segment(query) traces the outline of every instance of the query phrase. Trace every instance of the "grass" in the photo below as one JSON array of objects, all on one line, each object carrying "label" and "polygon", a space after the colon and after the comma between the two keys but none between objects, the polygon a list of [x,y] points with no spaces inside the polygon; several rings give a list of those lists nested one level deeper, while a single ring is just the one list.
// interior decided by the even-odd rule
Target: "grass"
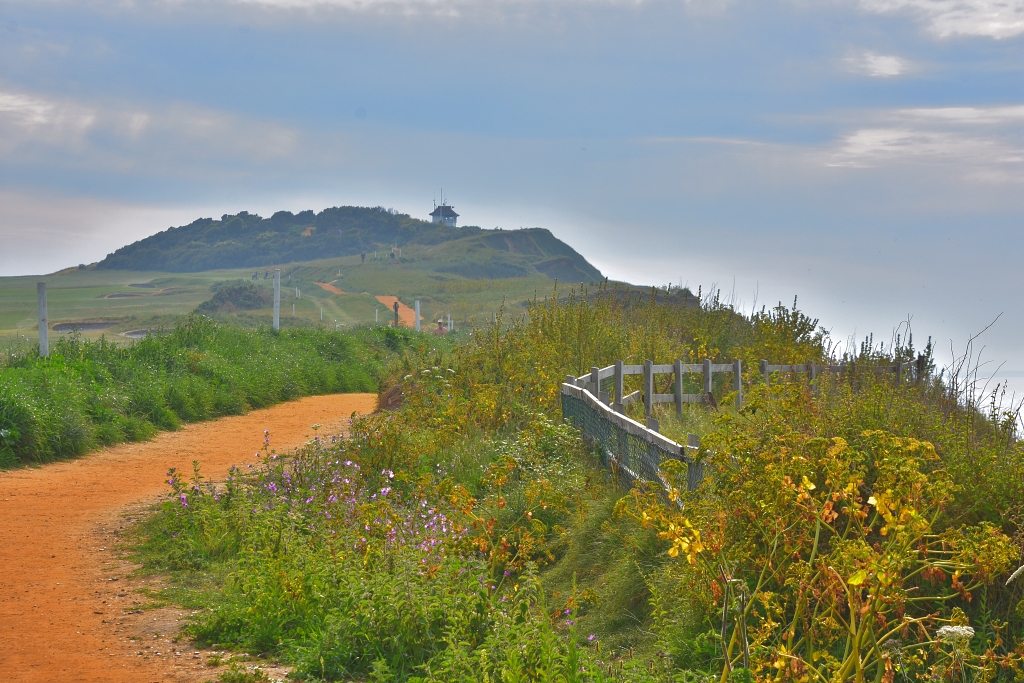
[{"label": "grass", "polygon": [[147,439],[158,430],[176,429],[181,424],[234,414],[307,395],[353,391],[372,391],[377,387],[385,357],[411,345],[412,333],[386,328],[362,328],[353,332],[338,332],[323,328],[299,328],[277,332],[264,327],[253,329],[223,326],[201,316],[189,316],[169,331],[127,344],[113,344],[102,338],[94,342],[72,334],[56,340],[50,356],[42,359],[34,348],[10,349],[0,360],[0,468],[81,455],[100,445]]},{"label": "grass", "polygon": [[[323,439],[288,458],[268,451],[260,468],[213,486],[199,475],[174,482],[168,501],[144,530],[139,553],[149,571],[169,571],[178,590],[194,584],[189,604],[204,607],[188,630],[192,637],[242,651],[271,654],[293,665],[295,679],[419,681],[538,680],[593,681],[796,681],[894,681],[896,677],[958,681],[950,650],[934,638],[939,625],[971,623],[978,636],[957,660],[983,680],[1011,680],[1023,669],[1022,585],[1005,583],[1021,554],[1019,470],[1024,463],[1012,416],[967,405],[934,376],[908,386],[866,372],[814,385],[782,381],[768,390],[752,376],[744,410],[729,408],[724,387],[716,387],[721,411],[688,406],[681,420],[662,412],[662,430],[678,439],[691,432],[701,435],[713,477],[677,505],[647,487],[622,491],[574,431],[557,422],[560,380],[612,361],[742,359],[749,369],[762,357],[785,362],[821,362],[829,357],[828,338],[809,317],[784,306],[747,318],[711,299],[697,307],[608,291],[531,302],[529,319],[479,329],[456,348],[422,347],[391,359],[383,387],[399,385],[406,399],[399,411],[360,419],[348,439]],[[895,348],[895,358],[862,348],[858,364],[907,360],[917,354],[909,344]]]},{"label": "grass", "polygon": [[[376,310],[381,324],[386,324],[392,313],[374,298],[378,295],[394,295],[410,306],[419,298],[425,325],[449,315],[459,323],[480,322],[503,309],[512,316],[525,313],[525,303],[539,293],[546,294],[554,285],[554,280],[541,275],[493,280],[478,280],[433,270],[429,251],[441,248],[413,246],[405,249],[401,260],[369,258],[365,264],[356,256],[282,265],[281,323],[284,328],[321,325],[321,308],[325,327],[349,327],[374,323]],[[32,342],[37,339],[36,281],[47,281],[49,325],[86,321],[111,323],[103,330],[83,330],[83,337],[94,340],[104,334],[116,340],[126,331],[173,326],[178,317],[190,313],[214,295],[211,289],[219,282],[238,279],[249,280],[255,269],[233,269],[186,273],[175,273],[98,270],[92,267],[73,268],[44,276],[0,277],[0,343]],[[273,313],[269,306],[252,311],[213,314],[218,321],[245,326],[270,325]],[[346,292],[340,295],[323,290],[316,282],[329,283]],[[262,280],[267,268],[260,268],[257,284],[272,289],[272,279]],[[50,331],[51,340],[62,334]],[[302,298],[294,297],[297,287]]]}]

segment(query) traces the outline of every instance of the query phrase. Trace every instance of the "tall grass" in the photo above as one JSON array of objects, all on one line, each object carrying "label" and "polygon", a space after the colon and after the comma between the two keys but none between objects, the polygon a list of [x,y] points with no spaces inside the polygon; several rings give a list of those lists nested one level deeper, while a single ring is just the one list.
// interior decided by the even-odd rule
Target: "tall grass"
[{"label": "tall grass", "polygon": [[167,332],[122,345],[107,340],[87,341],[74,334],[57,339],[48,358],[39,358],[37,349],[9,350],[0,360],[0,467],[42,462],[83,454],[98,446],[147,439],[158,430],[176,429],[183,423],[236,414],[306,395],[351,391],[375,391],[386,356],[408,346],[411,337],[407,333],[379,328],[340,333],[321,328],[281,331],[221,326],[202,316],[189,316]]},{"label": "tall grass", "polygon": [[[666,427],[701,431],[710,478],[700,490],[669,504],[651,489],[621,490],[574,432],[558,422],[559,382],[620,357],[627,362],[742,358],[751,369],[759,358],[798,363],[833,361],[829,339],[812,318],[783,305],[745,317],[713,298],[696,307],[690,299],[604,290],[533,301],[528,317],[475,329],[459,348],[420,347],[389,360],[384,386],[405,395],[401,409],[356,420],[351,436],[313,446],[289,459],[270,454],[253,474],[235,472],[225,486],[175,482],[172,497],[147,531],[143,555],[149,567],[185,578],[198,567],[227,579],[195,601],[207,607],[190,628],[203,641],[277,655],[296,666],[296,678],[396,680],[630,680],[841,681],[948,680],[974,670],[981,681],[1020,676],[1024,629],[1021,585],[1005,582],[1024,548],[1020,524],[1024,457],[1012,422],[959,401],[933,372],[912,385],[872,372],[871,365],[916,356],[910,343],[885,350],[868,345],[850,357],[858,371],[814,384],[782,378],[769,389],[751,374],[749,400],[742,410],[693,408],[677,426],[664,415]],[[940,638],[940,626],[970,624],[978,637],[954,652]]]}]

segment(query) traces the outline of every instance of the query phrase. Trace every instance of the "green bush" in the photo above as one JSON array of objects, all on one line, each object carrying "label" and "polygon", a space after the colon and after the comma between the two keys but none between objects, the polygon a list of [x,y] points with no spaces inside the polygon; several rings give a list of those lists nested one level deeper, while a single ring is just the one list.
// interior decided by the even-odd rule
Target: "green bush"
[{"label": "green bush", "polygon": [[266,328],[246,329],[218,325],[203,316],[190,316],[171,329],[121,346],[108,340],[88,341],[75,334],[58,338],[47,359],[31,353],[0,356],[0,429],[7,433],[0,447],[0,467],[80,455],[98,446],[150,438],[157,430],[175,430],[183,423],[236,414],[307,395],[376,389],[385,357],[412,344],[414,334],[370,328],[343,333],[322,328],[275,331]]}]

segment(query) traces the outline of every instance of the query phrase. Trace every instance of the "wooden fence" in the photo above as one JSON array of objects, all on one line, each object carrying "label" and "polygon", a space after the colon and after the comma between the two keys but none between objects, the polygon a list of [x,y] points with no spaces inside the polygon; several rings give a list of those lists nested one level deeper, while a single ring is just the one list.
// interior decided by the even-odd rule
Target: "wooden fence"
[{"label": "wooden fence", "polygon": [[[677,415],[682,413],[684,403],[716,404],[712,393],[715,373],[731,374],[731,389],[735,393],[734,404],[738,410],[743,404],[742,362],[738,359],[725,363],[715,363],[706,358],[702,363],[687,363],[677,360],[670,364],[656,364],[648,359],[642,364],[626,364],[619,360],[604,368],[592,367],[590,372],[579,377],[567,376],[566,384],[587,390],[600,402],[618,413],[623,414],[627,405],[636,401],[643,401],[644,414],[648,427],[658,431],[658,423],[653,417],[655,404],[674,403]],[[773,364],[761,359],[759,369],[766,386],[775,374],[805,374],[810,382],[825,373],[848,373],[854,369],[854,364]],[[893,365],[869,366],[873,372],[893,373],[898,382],[910,377],[917,381],[923,379],[926,371],[926,358],[920,355],[915,362],[899,362]],[[700,374],[702,380],[700,393],[683,393],[683,377],[688,374]],[[655,393],[654,377],[670,373],[673,377],[673,393]],[[624,382],[627,375],[643,375],[642,389],[625,395]],[[602,381],[613,379],[610,393],[601,390]]]}]

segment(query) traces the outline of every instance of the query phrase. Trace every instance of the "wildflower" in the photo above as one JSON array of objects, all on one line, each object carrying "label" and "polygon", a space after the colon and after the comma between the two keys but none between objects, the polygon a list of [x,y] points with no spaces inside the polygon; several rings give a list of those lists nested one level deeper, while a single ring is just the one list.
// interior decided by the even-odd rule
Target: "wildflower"
[{"label": "wildflower", "polygon": [[971,640],[975,634],[974,628],[967,626],[961,626],[945,625],[938,629],[936,636],[939,641],[945,643],[953,645],[955,649],[960,649],[965,646]]},{"label": "wildflower", "polygon": [[188,506],[188,501],[187,496],[185,493],[181,493],[179,497],[180,502],[183,508]]},{"label": "wildflower", "polygon": [[596,634],[590,634],[587,639],[588,643],[592,643],[596,638]]}]

